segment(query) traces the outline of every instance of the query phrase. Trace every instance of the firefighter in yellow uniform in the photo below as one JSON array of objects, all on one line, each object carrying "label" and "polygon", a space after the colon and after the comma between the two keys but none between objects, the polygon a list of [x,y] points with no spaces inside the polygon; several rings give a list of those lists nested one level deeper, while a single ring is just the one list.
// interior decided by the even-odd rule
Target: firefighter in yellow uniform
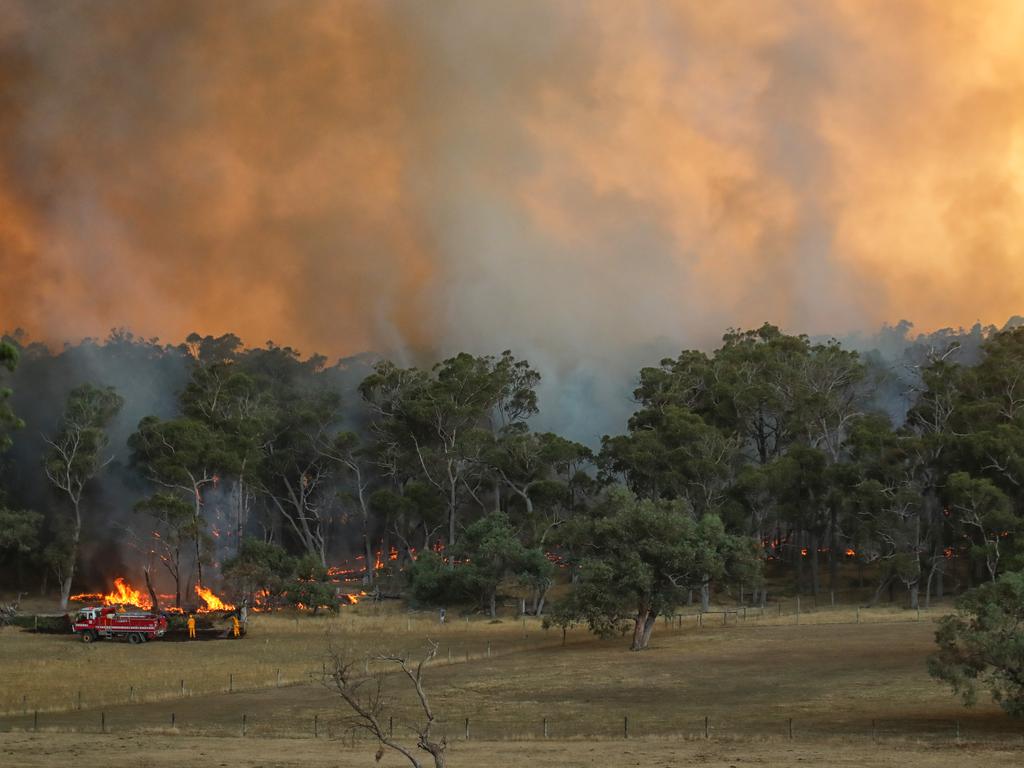
[{"label": "firefighter in yellow uniform", "polygon": [[187,622],[188,634],[190,640],[196,639],[196,622],[194,616],[191,614],[189,614]]},{"label": "firefighter in yellow uniform", "polygon": [[232,615],[232,629],[233,637],[237,640],[240,636],[240,623],[237,615]]}]

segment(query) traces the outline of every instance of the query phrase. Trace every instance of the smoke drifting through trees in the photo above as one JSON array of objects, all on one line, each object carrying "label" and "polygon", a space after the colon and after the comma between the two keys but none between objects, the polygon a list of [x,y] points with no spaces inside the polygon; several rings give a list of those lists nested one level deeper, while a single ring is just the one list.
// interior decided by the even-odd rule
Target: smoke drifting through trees
[{"label": "smoke drifting through trees", "polygon": [[[763,334],[730,332],[714,356],[693,350],[640,373],[635,412],[628,425],[605,421],[607,436],[599,454],[538,424],[537,372],[508,353],[492,359],[461,355],[428,372],[354,357],[331,364],[316,355],[304,361],[288,348],[243,349],[236,337],[190,337],[183,345],[163,347],[120,331],[101,344],[91,341],[56,352],[11,336],[12,349],[20,348],[19,364],[10,380],[14,413],[25,421],[4,456],[4,507],[46,512],[46,528],[23,536],[27,544],[0,539],[10,566],[44,568],[62,537],[62,498],[49,487],[40,460],[49,453],[69,392],[89,383],[122,391],[125,403],[103,431],[110,439],[102,454],[114,460],[83,486],[85,518],[77,579],[95,589],[113,574],[171,562],[176,594],[189,594],[193,561],[207,564],[217,580],[221,564],[236,554],[243,534],[285,543],[297,554],[305,553],[304,572],[326,574],[326,565],[359,552],[372,564],[376,548],[406,563],[441,542],[450,548],[446,567],[420,555],[414,588],[421,599],[453,589],[467,598],[485,592],[493,610],[498,583],[510,572],[532,589],[532,604],[542,607],[552,579],[544,548],[559,545],[563,520],[590,504],[598,485],[623,479],[642,497],[679,499],[699,517],[733,506],[732,522],[743,519],[746,504],[759,541],[773,535],[765,526],[770,509],[803,511],[809,498],[824,499],[828,466],[875,459],[901,444],[892,430],[915,407],[910,432],[920,428],[939,374],[922,375],[937,360],[977,365],[998,334],[993,327],[909,338],[907,324],[877,334],[886,354],[866,352],[863,366],[833,343],[811,347],[805,339],[783,336],[768,346],[746,348]],[[810,550],[820,544],[833,554],[851,540],[834,503],[829,516],[796,520],[796,532],[807,522]],[[974,514],[980,535],[998,534],[976,488],[968,476],[962,493],[946,503]],[[493,570],[447,576],[455,557],[484,568],[476,539],[490,547]],[[728,406],[708,386],[758,385]],[[816,392],[834,376],[843,397],[818,402]],[[762,475],[736,476],[737,461],[765,466]],[[11,526],[34,525],[35,516],[5,511]],[[879,505],[895,468],[879,470]],[[275,580],[287,579],[293,565],[275,567]],[[881,557],[871,546],[856,545],[864,558]],[[916,591],[921,571],[904,572]],[[863,488],[836,492],[868,499]],[[66,554],[55,572],[66,573]],[[812,562],[814,589],[820,579]]]},{"label": "smoke drifting through trees", "polygon": [[57,343],[125,325],[146,336],[236,332],[254,346],[269,338],[338,356],[371,349],[406,363],[510,347],[545,371],[548,403],[564,413],[589,388],[600,403],[616,397],[603,381],[628,377],[645,360],[688,345],[711,346],[725,326],[755,326],[765,318],[812,333],[839,333],[911,316],[925,328],[1006,318],[1024,289],[1021,253],[1024,102],[1019,99],[1024,11],[1012,0],[963,4],[832,2],[693,3],[393,2],[161,1],[142,3],[31,1],[5,3],[0,15],[0,196],[1,324]]}]

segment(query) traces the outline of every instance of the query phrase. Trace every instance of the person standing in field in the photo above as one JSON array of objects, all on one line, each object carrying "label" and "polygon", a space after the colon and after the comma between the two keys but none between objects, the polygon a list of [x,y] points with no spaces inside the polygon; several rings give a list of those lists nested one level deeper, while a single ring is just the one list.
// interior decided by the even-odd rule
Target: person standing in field
[{"label": "person standing in field", "polygon": [[195,618],[193,614],[189,614],[187,622],[188,634],[190,640],[196,639],[196,623]]}]

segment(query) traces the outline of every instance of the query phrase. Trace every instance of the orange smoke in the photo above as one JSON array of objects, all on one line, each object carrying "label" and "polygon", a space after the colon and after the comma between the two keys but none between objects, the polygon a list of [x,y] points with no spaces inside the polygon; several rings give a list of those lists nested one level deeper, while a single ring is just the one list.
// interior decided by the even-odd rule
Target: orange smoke
[{"label": "orange smoke", "polygon": [[299,4],[247,2],[47,3],[8,2],[0,15],[0,81],[6,95],[0,137],[0,322],[54,342],[127,324],[141,334],[177,341],[190,332],[236,332],[255,345],[268,338],[333,354],[372,349],[391,353],[438,344],[493,349],[511,339],[549,359],[598,355],[665,336],[674,344],[713,341],[725,327],[772,321],[797,331],[839,332],[906,317],[925,327],[1001,321],[1024,310],[1024,47],[1024,5],[1013,0],[883,2],[879,0],[672,2],[386,4],[313,0]]}]

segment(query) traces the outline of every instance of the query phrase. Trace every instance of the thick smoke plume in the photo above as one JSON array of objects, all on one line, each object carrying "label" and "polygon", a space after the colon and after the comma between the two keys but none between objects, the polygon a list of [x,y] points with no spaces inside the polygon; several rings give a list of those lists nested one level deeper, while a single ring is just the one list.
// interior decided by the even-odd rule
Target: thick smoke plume
[{"label": "thick smoke plume", "polygon": [[[0,12],[0,323],[52,341],[103,334],[114,325],[176,341],[190,331],[239,333],[252,345],[270,339],[338,356],[366,350],[421,359],[458,348],[525,352],[566,393],[601,385],[593,372],[621,382],[637,365],[687,344],[710,345],[725,327],[774,322],[797,331],[839,334],[910,316],[921,328],[1000,321],[1018,312],[1024,289],[1024,6],[1014,0],[965,3],[793,0],[789,2],[404,2],[151,0],[145,3],[8,0]],[[571,422],[574,394],[554,404]]]}]

